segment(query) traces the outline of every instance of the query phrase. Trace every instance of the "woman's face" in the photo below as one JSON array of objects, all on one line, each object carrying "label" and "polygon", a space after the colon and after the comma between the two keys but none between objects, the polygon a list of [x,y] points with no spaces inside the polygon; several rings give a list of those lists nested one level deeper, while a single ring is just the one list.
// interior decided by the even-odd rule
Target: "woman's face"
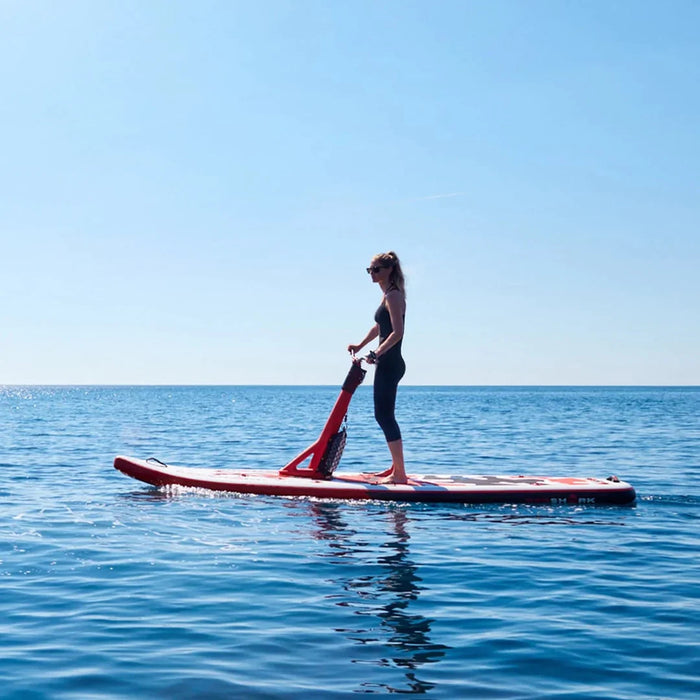
[{"label": "woman's face", "polygon": [[391,268],[382,264],[382,263],[376,260],[372,260],[369,267],[367,269],[371,276],[372,282],[377,283],[384,282],[388,282],[389,277],[391,272]]}]

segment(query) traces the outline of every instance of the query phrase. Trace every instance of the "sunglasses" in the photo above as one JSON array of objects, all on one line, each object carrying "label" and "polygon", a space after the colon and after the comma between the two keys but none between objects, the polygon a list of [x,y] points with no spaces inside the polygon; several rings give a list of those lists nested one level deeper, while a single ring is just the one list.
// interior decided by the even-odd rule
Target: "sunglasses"
[{"label": "sunglasses", "polygon": [[367,273],[370,274],[376,273],[380,271],[382,269],[386,269],[389,267],[387,266],[373,266],[366,268]]}]

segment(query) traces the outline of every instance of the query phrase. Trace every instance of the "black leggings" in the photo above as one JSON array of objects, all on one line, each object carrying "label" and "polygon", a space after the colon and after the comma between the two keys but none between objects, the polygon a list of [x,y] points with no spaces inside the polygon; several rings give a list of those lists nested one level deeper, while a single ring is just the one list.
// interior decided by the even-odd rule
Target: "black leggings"
[{"label": "black leggings", "polygon": [[388,355],[379,361],[376,367],[374,379],[374,404],[375,418],[384,433],[387,442],[392,442],[401,439],[401,434],[399,426],[395,418],[395,407],[398,383],[404,375],[406,367],[401,355],[394,357]]}]

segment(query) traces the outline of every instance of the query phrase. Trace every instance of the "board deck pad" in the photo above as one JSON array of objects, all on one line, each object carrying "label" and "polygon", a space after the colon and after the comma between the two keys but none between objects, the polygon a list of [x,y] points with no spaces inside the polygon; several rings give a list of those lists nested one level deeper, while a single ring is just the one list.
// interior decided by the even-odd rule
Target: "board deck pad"
[{"label": "board deck pad", "polygon": [[158,461],[119,456],[114,459],[114,467],[125,474],[143,482],[159,487],[182,486],[246,494],[306,497],[329,499],[365,499],[423,502],[482,503],[524,503],[542,505],[631,505],[636,499],[635,489],[629,484],[612,476],[606,479],[587,477],[558,477],[523,475],[453,475],[427,474],[410,476],[407,485],[379,484],[377,477],[368,473],[340,473],[329,479],[319,479],[282,475],[277,471],[192,468],[166,465]]}]

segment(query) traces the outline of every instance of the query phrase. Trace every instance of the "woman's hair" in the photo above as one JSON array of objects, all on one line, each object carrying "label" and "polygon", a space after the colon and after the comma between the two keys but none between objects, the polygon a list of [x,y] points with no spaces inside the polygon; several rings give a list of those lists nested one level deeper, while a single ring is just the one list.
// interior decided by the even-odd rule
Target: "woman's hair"
[{"label": "woman's hair", "polygon": [[389,277],[390,289],[395,288],[405,295],[405,281],[398,256],[394,251],[375,255],[372,262],[392,269]]}]

